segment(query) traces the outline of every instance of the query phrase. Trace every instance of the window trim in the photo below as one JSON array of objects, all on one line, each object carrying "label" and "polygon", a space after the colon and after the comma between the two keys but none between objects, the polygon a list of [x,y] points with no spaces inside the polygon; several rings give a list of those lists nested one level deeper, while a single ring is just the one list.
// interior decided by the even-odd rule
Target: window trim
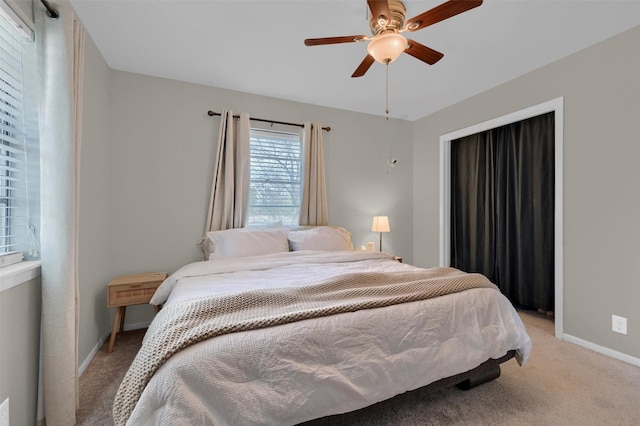
[{"label": "window trim", "polygon": [[24,261],[0,268],[0,293],[1,293],[14,287],[28,282],[41,276],[41,261],[37,260],[32,261]]}]

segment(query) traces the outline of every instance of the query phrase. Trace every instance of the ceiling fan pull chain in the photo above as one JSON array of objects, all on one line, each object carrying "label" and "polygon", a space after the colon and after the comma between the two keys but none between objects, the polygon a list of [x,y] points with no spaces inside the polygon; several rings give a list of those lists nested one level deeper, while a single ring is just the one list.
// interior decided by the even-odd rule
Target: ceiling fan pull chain
[{"label": "ceiling fan pull chain", "polygon": [[390,119],[389,118],[389,63],[387,60],[386,65],[386,109],[385,107],[386,120]]}]

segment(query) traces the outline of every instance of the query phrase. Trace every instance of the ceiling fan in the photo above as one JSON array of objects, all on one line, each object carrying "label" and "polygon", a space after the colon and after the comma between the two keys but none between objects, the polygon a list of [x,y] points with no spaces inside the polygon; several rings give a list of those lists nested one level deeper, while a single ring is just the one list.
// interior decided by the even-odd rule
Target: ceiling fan
[{"label": "ceiling fan", "polygon": [[408,32],[414,32],[481,5],[483,0],[450,0],[410,19],[405,22],[406,8],[400,0],[367,0],[371,15],[369,25],[373,36],[359,35],[305,39],[304,44],[309,46],[369,41],[367,48],[368,54],[350,77],[360,77],[364,75],[375,61],[388,65],[395,60],[404,52],[430,65],[436,64],[444,55],[439,52],[410,39],[405,38],[401,33]]}]

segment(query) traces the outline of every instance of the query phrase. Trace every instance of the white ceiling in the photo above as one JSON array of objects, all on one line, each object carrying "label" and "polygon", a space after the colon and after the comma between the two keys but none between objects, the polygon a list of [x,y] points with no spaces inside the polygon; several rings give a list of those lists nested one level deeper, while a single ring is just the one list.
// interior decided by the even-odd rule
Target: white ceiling
[{"label": "white ceiling", "polygon": [[[363,78],[350,77],[366,54],[366,42],[308,47],[302,43],[305,38],[364,34],[369,35],[366,0],[69,0],[109,65],[114,69],[179,80],[290,100],[371,114],[385,115],[385,65],[375,63]],[[411,34],[411,38],[443,53],[445,58],[431,67],[405,54],[389,66],[390,117],[415,120],[540,67],[640,24],[640,0],[485,0],[481,6]],[[407,19],[440,4],[446,0],[406,0]]]}]

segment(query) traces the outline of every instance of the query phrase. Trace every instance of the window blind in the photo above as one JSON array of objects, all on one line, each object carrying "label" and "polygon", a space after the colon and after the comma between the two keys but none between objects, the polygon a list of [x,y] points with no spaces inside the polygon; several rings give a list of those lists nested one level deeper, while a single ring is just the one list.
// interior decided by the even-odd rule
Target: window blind
[{"label": "window blind", "polygon": [[248,220],[248,226],[262,225],[279,221],[289,225],[297,224],[298,220],[301,198],[301,180],[302,166],[300,137],[298,133],[289,133],[255,129],[251,129],[250,142],[250,194]]},{"label": "window blind", "polygon": [[[0,17],[0,256],[13,251],[26,251],[29,241],[29,234],[27,188],[27,151],[26,146],[24,84],[23,77],[24,73],[23,52],[26,42],[23,35],[1,15]],[[33,43],[29,43],[33,49]]]}]

